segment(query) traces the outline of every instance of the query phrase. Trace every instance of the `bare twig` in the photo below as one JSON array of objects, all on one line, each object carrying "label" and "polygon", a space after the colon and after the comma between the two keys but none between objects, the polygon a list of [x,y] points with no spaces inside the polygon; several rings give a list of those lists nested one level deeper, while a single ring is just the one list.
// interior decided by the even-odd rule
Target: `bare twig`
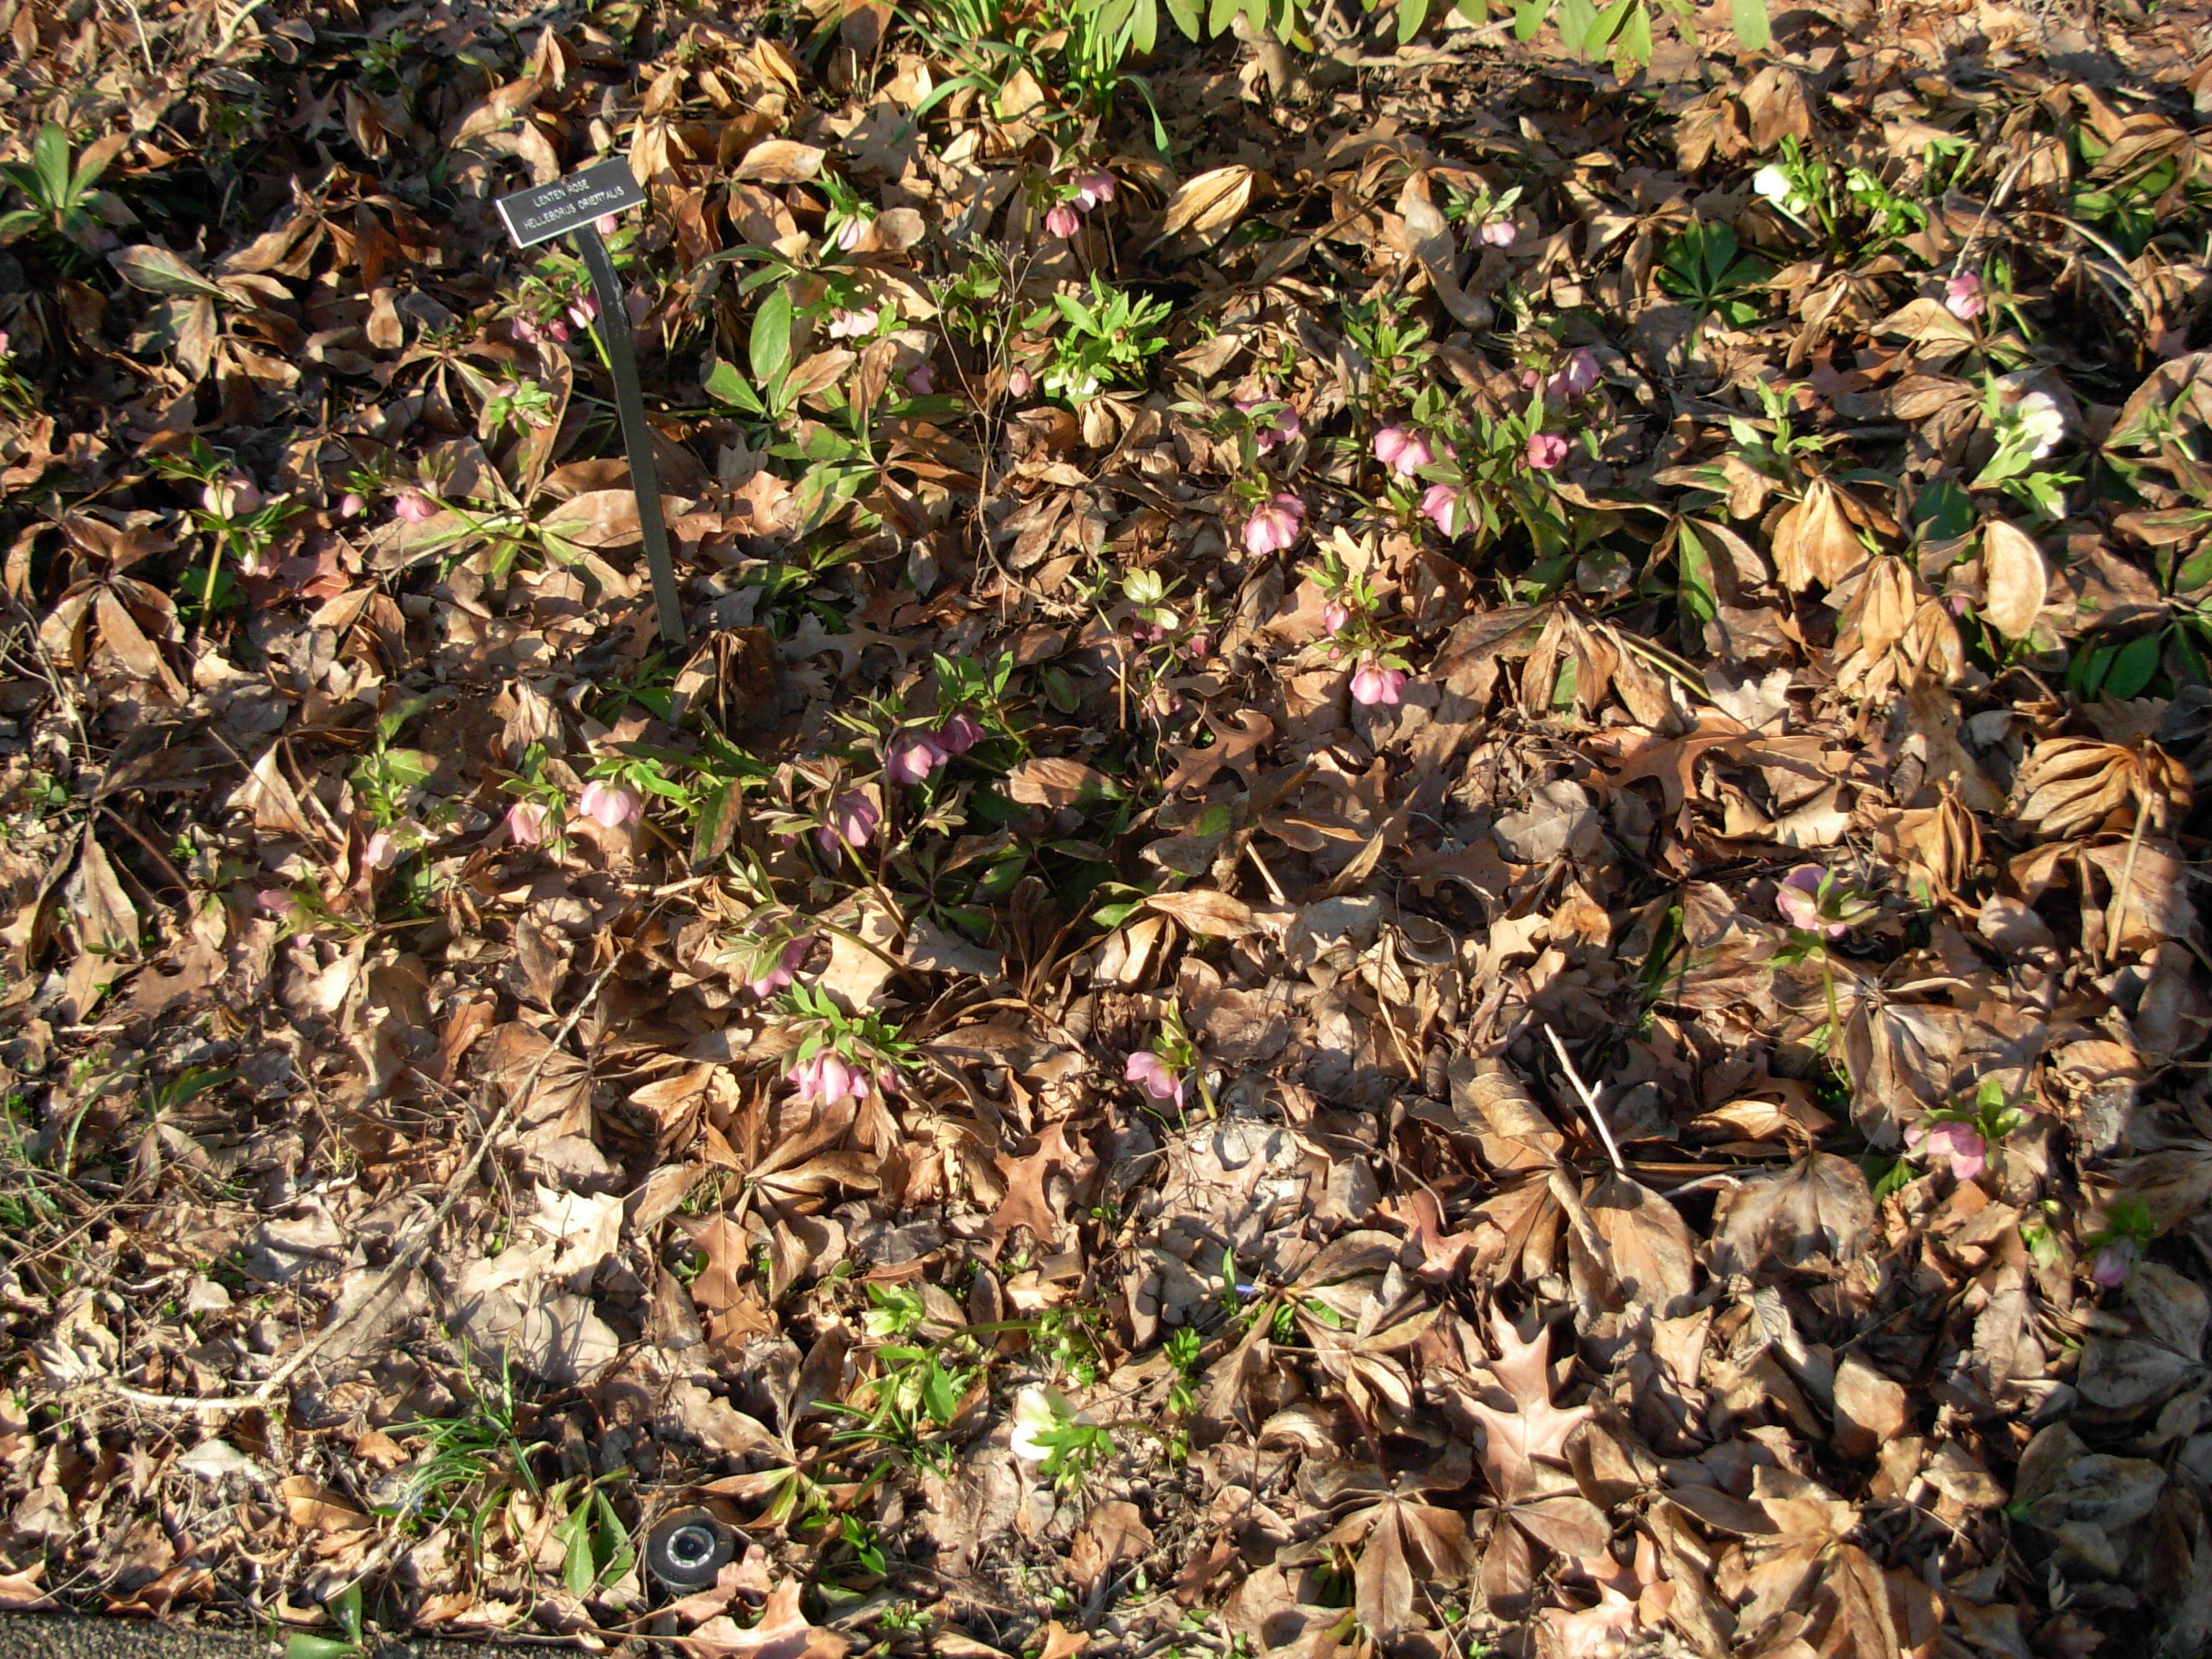
[{"label": "bare twig", "polygon": [[2033,154],[2032,146],[2014,160],[1990,201],[1984,204],[1972,231],[1961,243],[1950,275],[1954,277],[1963,272],[1993,213],[2000,210]]},{"label": "bare twig", "polygon": [[1548,1024],[1543,1029],[1571,1082],[1602,1140],[1617,1172],[1626,1176],[1626,1168],[1619,1147],[1603,1115],[1595,1094],[1581,1078],[1560,1038]]},{"label": "bare twig", "polygon": [[103,800],[99,803],[99,810],[139,845],[155,860],[167,879],[189,897],[191,889],[170,857],[135,825],[118,813]]},{"label": "bare twig", "polygon": [[2135,822],[2128,847],[2127,855],[2110,911],[2110,922],[2102,943],[2101,959],[2107,968],[2116,959],[2125,926],[2137,862],[2148,814],[2147,802],[2138,794]]}]

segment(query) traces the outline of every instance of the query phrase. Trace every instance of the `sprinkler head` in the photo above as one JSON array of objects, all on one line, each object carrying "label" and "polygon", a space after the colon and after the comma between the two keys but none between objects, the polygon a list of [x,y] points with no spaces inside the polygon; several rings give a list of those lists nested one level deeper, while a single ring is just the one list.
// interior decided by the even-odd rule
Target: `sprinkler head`
[{"label": "sprinkler head", "polygon": [[647,1535],[644,1559],[649,1574],[667,1589],[688,1592],[712,1587],[721,1568],[734,1557],[735,1542],[732,1531],[704,1508],[690,1508],[676,1512],[660,1521]]}]

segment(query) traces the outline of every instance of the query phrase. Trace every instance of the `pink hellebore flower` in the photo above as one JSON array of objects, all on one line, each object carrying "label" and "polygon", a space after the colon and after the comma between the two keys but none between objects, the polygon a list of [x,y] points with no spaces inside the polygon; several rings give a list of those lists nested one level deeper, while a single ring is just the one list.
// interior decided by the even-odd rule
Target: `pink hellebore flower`
[{"label": "pink hellebore flower", "polygon": [[1048,211],[1045,221],[1045,227],[1049,234],[1063,240],[1072,238],[1081,226],[1081,216],[1072,203],[1058,203]]},{"label": "pink hellebore flower", "polygon": [[1526,452],[1527,463],[1533,470],[1552,471],[1565,459],[1570,451],[1570,445],[1565,438],[1557,434],[1536,433],[1528,439]]},{"label": "pink hellebore flower", "polygon": [[595,780],[585,785],[579,799],[579,810],[607,829],[614,829],[641,815],[642,802],[639,793],[626,786]]},{"label": "pink hellebore flower", "polygon": [[885,775],[896,784],[919,784],[925,781],[933,769],[948,762],[949,753],[929,734],[916,732],[903,733],[893,740],[886,754]]},{"label": "pink hellebore flower", "polygon": [[1032,388],[1033,379],[1027,369],[1017,367],[1009,371],[1006,382],[1007,395],[1017,398],[1026,397]]},{"label": "pink hellebore flower", "polygon": [[1947,1163],[1954,1178],[1962,1182],[1978,1178],[1985,1168],[1987,1149],[1983,1136],[1972,1123],[1944,1121],[1931,1125],[1917,1125],[1906,1133],[1907,1146],[1932,1159]]},{"label": "pink hellebore flower", "polygon": [[964,711],[959,711],[946,719],[933,735],[933,741],[948,757],[963,754],[985,739],[988,734],[983,727],[974,717]]},{"label": "pink hellebore flower", "polygon": [[841,226],[834,240],[841,251],[851,252],[858,247],[866,236],[869,227],[869,222],[864,218],[855,217],[846,220]]},{"label": "pink hellebore flower", "polygon": [[1561,401],[1580,396],[1592,389],[1600,379],[1601,366],[1595,352],[1588,348],[1577,348],[1545,383],[1544,391],[1547,401]]},{"label": "pink hellebore flower", "polygon": [[588,294],[580,296],[568,306],[566,314],[570,322],[578,329],[587,329],[599,315],[599,306],[595,298]]},{"label": "pink hellebore flower", "polygon": [[1125,1078],[1152,1099],[1173,1103],[1178,1109],[1183,1104],[1185,1085],[1158,1055],[1148,1050],[1138,1050],[1128,1054],[1125,1067]]},{"label": "pink hellebore flower", "polygon": [[394,865],[404,849],[399,840],[390,829],[379,829],[370,836],[363,848],[362,861],[366,867],[372,870],[387,870]]},{"label": "pink hellebore flower", "polygon": [[534,343],[543,337],[539,325],[527,316],[518,316],[512,320],[511,330],[516,339],[525,343]]},{"label": "pink hellebore flower", "polygon": [[1332,635],[1340,633],[1351,620],[1351,611],[1343,602],[1331,599],[1323,605],[1322,616],[1322,625],[1326,633]]},{"label": "pink hellebore flower", "polygon": [[1076,191],[1075,203],[1081,211],[1087,213],[1101,203],[1115,200],[1118,182],[1111,173],[1103,169],[1096,169],[1077,176],[1073,181]]},{"label": "pink hellebore flower", "polygon": [[873,308],[839,309],[833,311],[826,331],[830,338],[859,338],[872,333],[878,325],[878,311]]},{"label": "pink hellebore flower", "polygon": [[1484,244],[1494,246],[1508,246],[1517,240],[1517,229],[1510,219],[1488,219],[1480,227],[1480,238]]},{"label": "pink hellebore flower", "polygon": [[934,391],[934,368],[927,364],[922,364],[909,371],[904,380],[909,391],[916,396],[927,396]]},{"label": "pink hellebore flower", "polygon": [[839,798],[830,809],[829,820],[816,831],[817,842],[825,855],[834,855],[839,842],[856,849],[868,844],[880,822],[880,813],[872,801],[863,793],[854,790]]},{"label": "pink hellebore flower", "polygon": [[1362,664],[1353,675],[1350,684],[1351,694],[1355,702],[1366,706],[1399,704],[1407,677],[1405,672],[1370,661]]},{"label": "pink hellebore flower", "polygon": [[[1280,410],[1271,426],[1255,434],[1255,447],[1260,453],[1265,453],[1300,435],[1303,423],[1297,410],[1285,404]],[[1264,398],[1237,399],[1236,405],[1240,410],[1248,414],[1273,399]]]},{"label": "pink hellebore flower", "polygon": [[1819,908],[1817,898],[1824,872],[1820,866],[1805,864],[1792,871],[1784,880],[1777,894],[1777,911],[1794,927],[1818,933],[1827,938],[1840,938],[1849,930],[1846,922],[1824,919]]},{"label": "pink hellebore flower", "polygon": [[793,1085],[798,1098],[828,1107],[847,1098],[865,1099],[870,1088],[867,1075],[861,1068],[849,1065],[835,1054],[824,1053],[807,1061],[794,1065],[787,1073],[787,1080]]},{"label": "pink hellebore flower", "polygon": [[1458,490],[1453,485],[1439,483],[1430,485],[1424,495],[1420,510],[1447,536],[1455,536],[1462,526],[1462,509]]},{"label": "pink hellebore flower", "polygon": [[410,523],[422,523],[437,515],[438,508],[429,498],[417,491],[408,489],[400,492],[394,504],[394,514],[400,520]]},{"label": "pink hellebore flower", "polygon": [[1422,434],[1401,426],[1386,427],[1376,433],[1373,446],[1374,456],[1401,479],[1410,479],[1416,476],[1420,467],[1431,464],[1435,459],[1431,447]]},{"label": "pink hellebore flower", "polygon": [[550,838],[552,830],[550,811],[542,803],[522,799],[513,805],[504,818],[509,841],[518,846],[529,847],[539,845]]},{"label": "pink hellebore flower", "polygon": [[1967,272],[1948,278],[1946,284],[1945,308],[1954,316],[1961,320],[1971,320],[1982,315],[1985,308],[1980,278],[1975,273]]},{"label": "pink hellebore flower", "polygon": [[1249,551],[1261,555],[1288,549],[1297,538],[1305,509],[1300,498],[1285,491],[1255,511],[1243,529],[1243,540]]},{"label": "pink hellebore flower", "polygon": [[231,520],[255,513],[264,503],[263,493],[251,480],[240,477],[222,477],[208,483],[204,488],[203,502],[205,510],[217,518]]},{"label": "pink hellebore flower", "polygon": [[803,936],[787,941],[776,964],[763,976],[748,981],[747,989],[757,999],[764,999],[775,991],[792,984],[795,972],[804,963],[813,942],[811,936]]},{"label": "pink hellebore flower", "polygon": [[2095,1283],[2105,1289],[2115,1288],[2125,1282],[2130,1274],[2137,1255],[2137,1248],[2133,1240],[2123,1238],[2111,1241],[2101,1247],[2093,1261],[2090,1275]]},{"label": "pink hellebore flower", "polygon": [[338,506],[338,513],[341,517],[347,518],[356,516],[365,509],[367,504],[364,496],[358,492],[348,491],[342,497]]}]

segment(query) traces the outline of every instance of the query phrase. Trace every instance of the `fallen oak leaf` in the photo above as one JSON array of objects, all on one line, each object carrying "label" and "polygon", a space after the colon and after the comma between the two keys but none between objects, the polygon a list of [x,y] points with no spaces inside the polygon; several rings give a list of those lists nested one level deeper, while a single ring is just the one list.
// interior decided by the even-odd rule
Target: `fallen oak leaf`
[{"label": "fallen oak leaf", "polygon": [[846,1640],[831,1630],[811,1626],[800,1607],[801,1585],[797,1579],[787,1579],[770,1592],[757,1624],[743,1628],[726,1614],[719,1614],[702,1624],[683,1642],[685,1650],[703,1659],[844,1659],[849,1650]]},{"label": "fallen oak leaf", "polygon": [[1246,708],[1224,719],[1208,714],[1208,724],[1213,742],[1204,747],[1169,745],[1167,751],[1177,764],[1164,784],[1165,793],[1171,795],[1188,790],[1202,789],[1224,768],[1235,772],[1249,788],[1255,787],[1259,770],[1258,750],[1276,734],[1273,720],[1257,710]]},{"label": "fallen oak leaf", "polygon": [[1097,1158],[1087,1146],[1070,1142],[1071,1120],[1062,1119],[1048,1125],[1039,1134],[1035,1149],[1025,1156],[1006,1159],[1002,1165],[1006,1194],[990,1218],[988,1228],[992,1237],[1003,1241],[1016,1227],[1026,1227],[1040,1245],[1049,1248],[1057,1242],[1063,1223],[1047,1191],[1048,1180],[1055,1173],[1065,1176],[1073,1192],[1083,1189]]},{"label": "fallen oak leaf", "polygon": [[1725,751],[1752,736],[1740,723],[1724,717],[1707,716],[1692,732],[1675,738],[1650,733],[1593,732],[1587,740],[1596,750],[1614,787],[1650,777],[1659,780],[1668,811],[1679,811],[1692,790],[1698,757],[1710,751]]}]

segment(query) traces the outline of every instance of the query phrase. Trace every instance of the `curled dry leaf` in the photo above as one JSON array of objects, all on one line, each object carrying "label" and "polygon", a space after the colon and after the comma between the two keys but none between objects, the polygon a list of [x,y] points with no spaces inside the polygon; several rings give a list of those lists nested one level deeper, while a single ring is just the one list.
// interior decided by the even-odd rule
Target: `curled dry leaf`
[{"label": "curled dry leaf", "polygon": [[1798,1267],[1817,1255],[1841,1262],[1863,1249],[1874,1232],[1874,1204],[1865,1176],[1853,1161],[1833,1154],[1816,1152],[1782,1170],[1762,1171],[1741,1178],[1717,1208],[1717,1224],[1711,1248],[1711,1265],[1716,1273],[1756,1273],[1767,1266]]},{"label": "curled dry leaf", "polygon": [[1784,584],[1796,592],[1818,586],[1836,588],[1868,561],[1869,553],[1855,529],[1840,491],[1824,477],[1808,483],[1801,499],[1784,510],[1773,526],[1771,549],[1776,572]]},{"label": "curled dry leaf", "polygon": [[2140,812],[2152,827],[2163,826],[2187,810],[2193,795],[2187,771],[2149,738],[2121,744],[2075,738],[2055,738],[2039,742],[2021,769],[2014,788],[2018,819],[2048,837],[2061,837],[2130,828]]},{"label": "curled dry leaf", "polygon": [[1204,246],[1217,243],[1237,225],[1249,205],[1260,177],[1249,166],[1233,164],[1206,171],[1179,185],[1163,211],[1159,236],[1162,240],[1181,240]]},{"label": "curled dry leaf", "polygon": [[812,179],[820,172],[827,152],[814,146],[787,139],[766,139],[752,147],[739,161],[732,175],[734,180],[775,184],[794,184]]},{"label": "curled dry leaf", "polygon": [[[2212,375],[2195,243],[2211,82],[2190,8],[2112,7],[2059,58],[2000,8],[1865,8],[1786,60],[1713,58],[1636,119],[1515,52],[1467,68],[1342,49],[1274,106],[1211,44],[1035,24],[1034,9],[812,5],[803,52],[702,14],[665,46],[567,9],[484,2],[446,34],[166,7],[15,6],[0,103],[0,575],[20,625],[0,662],[7,1187],[0,1601],[166,1617],[194,1602],[320,1607],[356,1582],[388,1621],[593,1641],[666,1621],[694,1655],[831,1659],[863,1647],[1011,1659],[1008,1585],[1067,1613],[1043,1656],[1162,1651],[1218,1609],[1255,1655],[2027,1658],[2212,1649],[2206,1273],[2186,1237],[2212,1202],[2211,1012],[2194,787],[2212,776],[2201,615],[2212,592]],[[614,228],[619,297],[587,291],[570,257],[485,239],[489,200],[621,145],[651,198]],[[628,336],[639,362],[687,638],[664,641],[600,343]],[[630,1551],[660,1492],[742,1530],[743,1559],[686,1594],[647,1600]],[[1551,1034],[1606,1075],[1595,1107],[1524,1086]],[[2002,373],[2021,329],[2058,319],[2033,368]],[[1266,43],[1270,90],[1297,82],[1298,48]],[[1328,33],[1331,8],[1307,0],[1273,33]]]}]

